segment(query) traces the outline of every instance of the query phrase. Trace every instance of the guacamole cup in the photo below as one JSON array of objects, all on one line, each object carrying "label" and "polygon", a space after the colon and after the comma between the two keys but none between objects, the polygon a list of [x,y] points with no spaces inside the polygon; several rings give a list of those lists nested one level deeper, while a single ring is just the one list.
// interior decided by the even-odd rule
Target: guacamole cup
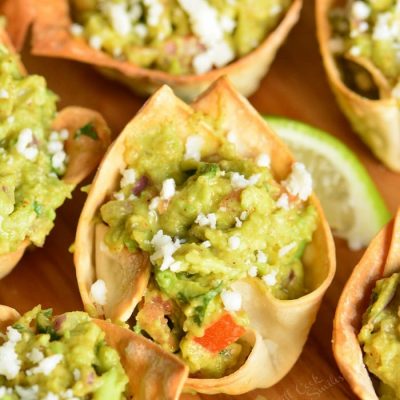
[{"label": "guacamole cup", "polygon": [[395,31],[399,17],[395,2],[365,2],[357,0],[351,1],[346,8],[344,1],[326,0],[316,0],[317,31],[320,49],[328,79],[340,107],[350,122],[353,128],[381,162],[394,171],[400,171],[400,115],[399,106],[400,65],[397,54],[398,40]]},{"label": "guacamole cup", "polygon": [[400,270],[400,209],[394,218],[373,240],[360,261],[353,271],[341,295],[335,315],[333,335],[333,350],[339,368],[355,393],[362,399],[376,399],[381,398],[394,399],[399,397],[399,391],[393,383],[393,378],[396,374],[397,364],[392,364],[398,353],[399,342],[392,330],[398,328],[398,274]]},{"label": "guacamole cup", "polygon": [[[166,85],[153,95],[118,137],[105,156],[91,187],[78,224],[74,257],[79,288],[85,308],[91,315],[126,321],[137,331],[150,337],[164,348],[180,355],[190,368],[191,374],[185,385],[185,389],[210,394],[240,394],[254,389],[272,386],[288,372],[300,355],[323,296],[333,278],[335,267],[334,245],[330,231],[317,199],[311,193],[310,178],[300,164],[294,162],[288,150],[249,104],[226,79],[222,78],[190,106],[179,100]],[[298,194],[281,193],[283,184],[297,183]],[[126,236],[125,227],[139,228],[135,234]],[[262,230],[268,225],[277,230],[273,233]],[[157,221],[164,221],[169,227],[160,228]],[[120,220],[121,215],[128,215],[128,221]],[[299,173],[302,177],[299,181],[293,174]],[[246,202],[247,211],[240,208]]]},{"label": "guacamole cup", "polygon": [[99,399],[131,399],[145,400],[156,399],[173,400],[178,399],[187,375],[187,367],[176,357],[167,353],[150,341],[122,327],[106,321],[91,319],[85,312],[69,312],[53,318],[51,310],[43,310],[38,306],[21,317],[14,309],[0,305],[0,332],[5,333],[0,340],[0,357],[2,361],[0,369],[0,392],[3,398],[14,398],[15,394],[22,397],[32,394],[39,398],[56,398],[61,397],[81,399],[93,396]]},{"label": "guacamole cup", "polygon": [[[126,31],[117,35],[111,26],[102,26],[110,17],[118,32],[125,27],[129,30],[131,22],[125,21],[128,15],[118,4],[128,7],[128,3],[120,2],[111,10],[107,6],[102,17],[94,16],[88,23],[87,28],[91,35],[85,40],[85,30],[82,24],[73,23],[70,13],[70,4],[68,0],[45,0],[35,2],[35,12],[33,28],[32,52],[37,55],[67,58],[90,64],[107,76],[123,83],[141,95],[149,95],[164,84],[170,85],[180,97],[190,101],[220,76],[228,76],[239,91],[247,97],[256,90],[274,58],[277,51],[298,19],[303,0],[275,1],[266,5],[248,1],[240,9],[240,17],[230,16],[238,6],[231,2],[212,2],[206,1],[190,2],[181,0],[164,2],[169,8],[174,9],[174,24],[164,21],[150,26],[138,21],[134,27],[139,34],[127,33],[135,41],[144,42],[140,34],[153,35],[155,39],[149,42],[149,47],[126,43]],[[161,3],[150,5],[144,2],[149,9],[147,16],[148,21],[155,12],[154,18],[164,18]],[[88,7],[94,7],[95,2],[89,3],[74,1],[77,10],[88,16]],[[171,24],[172,39],[165,40],[163,33],[155,31]],[[216,10],[222,7],[228,8],[227,15],[219,21]],[[129,13],[132,18],[133,13],[142,12],[138,1]],[[24,0],[5,0],[5,3],[12,3],[16,6]],[[113,48],[114,41],[122,42],[120,47]],[[18,21],[9,19],[11,29]],[[255,39],[249,34],[250,30],[257,34]],[[150,65],[159,59],[156,69]],[[129,56],[124,56],[124,48],[129,50]],[[92,33],[92,28],[98,29],[97,34]],[[24,17],[25,24],[29,22],[29,18]],[[271,11],[266,15],[267,5]],[[163,44],[154,45],[154,40]],[[192,27],[196,34],[192,35]],[[149,10],[154,7],[154,13]]]},{"label": "guacamole cup", "polygon": [[98,112],[78,107],[67,107],[56,114],[55,109],[56,96],[47,90],[44,78],[36,76],[28,76],[13,49],[5,32],[0,30],[1,60],[1,111],[2,116],[0,157],[3,193],[1,201],[0,264],[0,279],[9,273],[15,266],[31,244],[41,246],[52,227],[56,208],[60,206],[75,186],[93,171],[103,155],[110,141],[110,133],[105,121]]}]

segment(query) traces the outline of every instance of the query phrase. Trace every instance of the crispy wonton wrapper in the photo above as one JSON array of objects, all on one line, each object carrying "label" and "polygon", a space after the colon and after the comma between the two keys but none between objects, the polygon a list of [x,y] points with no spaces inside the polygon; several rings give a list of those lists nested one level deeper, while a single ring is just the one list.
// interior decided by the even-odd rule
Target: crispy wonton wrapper
[{"label": "crispy wonton wrapper", "polygon": [[363,361],[363,352],[357,337],[362,326],[362,318],[369,305],[371,294],[377,280],[390,276],[396,272],[400,272],[400,208],[394,219],[383,228],[370,244],[359,263],[354,269],[341,295],[335,315],[333,335],[333,350],[339,368],[355,393],[363,400],[377,400],[378,396],[375,391],[370,375]]},{"label": "crispy wonton wrapper", "polygon": [[[110,131],[105,121],[101,115],[95,111],[79,107],[66,107],[57,114],[53,122],[52,128],[56,130],[67,129],[70,135],[65,143],[65,149],[69,159],[66,171],[63,178],[67,183],[78,184],[93,171],[100,161],[106,150],[110,142]],[[9,273],[19,261],[30,244],[29,240],[24,240],[15,252],[0,255],[0,279]],[[92,123],[98,136],[98,140],[94,140],[82,134],[79,138],[75,138],[75,132],[80,128],[88,123]],[[12,51],[14,51],[10,41],[4,30],[0,29],[0,43],[4,44]],[[21,63],[21,71],[26,71]]]},{"label": "crispy wonton wrapper", "polygon": [[341,5],[345,1],[325,0],[316,0],[316,10],[317,30],[320,49],[330,85],[342,110],[350,122],[353,128],[370,148],[377,158],[393,171],[400,171],[400,108],[393,94],[387,90],[382,74],[369,63],[364,60],[352,59],[370,72],[380,92],[380,99],[372,100],[358,94],[345,85],[342,79],[340,70],[330,49],[331,28],[328,16],[330,10],[336,5]]},{"label": "crispy wonton wrapper", "polygon": [[[94,320],[99,327],[105,332],[107,344],[117,350],[120,356],[122,365],[129,379],[128,388],[128,393],[131,398],[137,400],[178,400],[189,371],[180,359],[166,352],[149,340],[141,336],[136,334],[132,331],[106,321],[100,320]],[[0,305],[0,332],[4,332],[9,325],[11,325],[18,320],[20,316],[17,311],[9,307]]]},{"label": "crispy wonton wrapper", "polygon": [[26,32],[25,24],[29,24],[34,18],[32,44],[32,52],[36,55],[67,58],[87,63],[96,67],[105,75],[123,83],[141,95],[148,95],[153,93],[164,84],[169,85],[182,98],[191,100],[203,91],[220,76],[228,76],[236,87],[243,95],[248,96],[256,91],[262,78],[268,70],[278,49],[282,45],[292,28],[298,20],[303,0],[294,0],[287,12],[278,25],[254,51],[227,66],[199,75],[176,76],[162,71],[142,68],[124,61],[117,60],[103,52],[91,48],[85,40],[75,37],[70,33],[71,19],[69,13],[68,0],[3,0],[10,10],[5,9],[4,13],[13,9],[8,3],[12,3],[18,9],[21,3],[32,2],[34,6],[35,17],[26,16],[22,13],[16,14],[21,17],[20,29],[15,27],[19,21],[10,19],[10,30],[17,31],[15,37],[20,42],[21,31]]},{"label": "crispy wonton wrapper", "polygon": [[[243,157],[255,157],[262,152],[270,153],[272,160],[272,168],[276,179],[282,180],[290,173],[293,159],[287,148],[268,127],[258,114],[243,97],[239,95],[226,79],[220,78],[212,87],[190,106],[178,99],[166,85],[153,95],[115,141],[104,158],[92,185],[78,225],[75,253],[75,262],[79,288],[86,310],[96,314],[96,307],[90,296],[91,285],[98,279],[104,280],[107,287],[107,305],[102,310],[107,318],[126,320],[130,318],[138,302],[142,297],[149,279],[150,267],[148,256],[139,252],[131,255],[130,261],[125,254],[110,254],[102,243],[103,229],[96,219],[100,206],[108,200],[119,184],[121,171],[126,167],[124,157],[127,141],[133,149],[135,137],[166,123],[171,124],[183,141],[192,133],[188,119],[195,112],[201,112],[219,122],[224,133],[233,132],[239,143],[238,150]],[[240,394],[256,388],[269,387],[281,379],[291,368],[299,356],[315,318],[321,300],[333,277],[335,269],[335,257],[333,240],[326,220],[317,199],[313,195],[311,199],[319,214],[319,222],[311,244],[306,248],[304,259],[306,285],[310,293],[296,300],[279,300],[268,294],[262,284],[253,279],[246,279],[234,284],[235,290],[242,292],[243,306],[250,319],[250,326],[243,339],[251,348],[251,352],[243,365],[233,373],[220,379],[187,379],[186,389],[209,394],[219,393]],[[202,136],[207,144],[206,154],[212,154],[219,144],[218,138],[212,133],[210,126],[205,123],[196,133]]]}]

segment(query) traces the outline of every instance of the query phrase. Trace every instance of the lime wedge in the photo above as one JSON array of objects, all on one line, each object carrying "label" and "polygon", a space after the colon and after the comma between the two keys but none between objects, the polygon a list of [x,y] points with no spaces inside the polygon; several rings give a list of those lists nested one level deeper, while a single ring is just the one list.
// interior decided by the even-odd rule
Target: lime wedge
[{"label": "lime wedge", "polygon": [[297,160],[305,164],[313,178],[314,190],[321,203],[328,221],[335,235],[347,240],[349,246],[352,250],[357,250],[367,245],[391,216],[384,201],[366,170],[354,153],[336,138],[325,132],[300,122],[281,117],[271,116],[263,116],[268,124],[289,147]]}]

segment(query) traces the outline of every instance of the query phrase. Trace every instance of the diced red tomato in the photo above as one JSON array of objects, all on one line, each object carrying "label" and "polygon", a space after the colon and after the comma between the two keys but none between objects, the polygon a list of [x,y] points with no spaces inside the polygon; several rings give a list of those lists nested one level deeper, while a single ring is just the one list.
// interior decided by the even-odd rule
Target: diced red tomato
[{"label": "diced red tomato", "polygon": [[218,320],[207,328],[206,329],[204,335],[201,337],[196,337],[194,340],[208,350],[214,353],[218,352],[222,350],[232,343],[238,340],[245,332],[245,328],[237,324],[229,313],[226,313]]}]

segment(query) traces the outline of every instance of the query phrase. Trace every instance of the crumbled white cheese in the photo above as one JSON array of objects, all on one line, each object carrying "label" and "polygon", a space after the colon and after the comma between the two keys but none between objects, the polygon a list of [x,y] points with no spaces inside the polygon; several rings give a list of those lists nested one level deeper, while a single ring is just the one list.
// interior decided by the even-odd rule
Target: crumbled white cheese
[{"label": "crumbled white cheese", "polygon": [[51,373],[62,360],[64,355],[60,354],[54,354],[43,359],[39,362],[37,366],[26,371],[26,374],[29,376],[39,374],[43,374],[47,377]]},{"label": "crumbled white cheese", "polygon": [[249,179],[247,179],[242,175],[237,172],[233,172],[231,176],[231,184],[234,189],[243,189],[251,185],[255,185],[259,180],[261,176],[261,174],[256,174],[252,175]]},{"label": "crumbled white cheese", "polygon": [[102,46],[103,42],[101,37],[96,35],[94,35],[89,38],[89,44],[93,49],[100,50]]},{"label": "crumbled white cheese", "polygon": [[64,150],[55,153],[52,157],[52,166],[56,169],[60,169],[61,171],[64,167],[67,160],[67,156]]},{"label": "crumbled white cheese", "polygon": [[4,386],[0,386],[0,399],[1,399],[7,395],[11,396],[13,392],[14,391],[10,388],[8,388]]},{"label": "crumbled white cheese", "polygon": [[144,39],[148,34],[148,29],[146,25],[141,23],[139,23],[135,25],[134,30],[135,32],[139,37]]},{"label": "crumbled white cheese", "polygon": [[287,179],[281,183],[287,188],[288,192],[294,196],[298,196],[302,200],[304,201],[308,199],[312,192],[312,178],[310,174],[302,163],[297,162],[293,164],[291,174],[287,178]]},{"label": "crumbled white cheese", "polygon": [[277,271],[272,271],[272,272],[263,276],[262,275],[262,279],[268,286],[272,286],[276,284],[277,283],[276,274],[277,276]]},{"label": "crumbled white cheese", "polygon": [[175,182],[173,178],[168,178],[170,179],[166,179],[163,183],[162,188],[160,195],[162,199],[166,200],[170,200],[175,194]]},{"label": "crumbled white cheese", "polygon": [[173,255],[178,249],[181,245],[179,239],[172,240],[170,236],[164,234],[162,230],[160,230],[152,237],[151,243],[154,248],[154,253],[149,257],[152,262],[161,258],[163,259],[160,269],[162,271],[167,270],[175,261]]},{"label": "crumbled white cheese", "polygon": [[207,240],[203,242],[202,242],[201,246],[205,248],[210,248],[211,246],[211,242]]},{"label": "crumbled white cheese", "polygon": [[159,22],[159,21],[164,9],[163,4],[158,0],[143,0],[143,2],[147,8],[147,22],[149,26],[156,26]]},{"label": "crumbled white cheese", "polygon": [[76,368],[71,372],[73,372],[73,376],[75,381],[79,381],[81,377],[81,373],[79,369],[77,368]]},{"label": "crumbled white cheese", "polygon": [[15,350],[16,343],[21,339],[21,334],[15,329],[11,327],[7,327],[7,341],[3,343],[0,347],[0,375],[4,376],[9,380],[13,379],[17,376],[19,372],[21,367],[21,363]]},{"label": "crumbled white cheese", "polygon": [[136,182],[137,176],[136,171],[132,168],[127,168],[129,169],[125,169],[122,173],[122,178],[120,182],[121,189]]},{"label": "crumbled white cheese", "polygon": [[195,223],[199,224],[201,226],[210,226],[211,229],[216,229],[217,218],[215,213],[210,213],[206,215],[205,215],[202,213],[200,213],[197,217],[195,221]]},{"label": "crumbled white cheese", "polygon": [[256,277],[258,273],[258,269],[257,266],[251,266],[248,271],[248,275],[251,277]]},{"label": "crumbled white cheese", "polygon": [[151,201],[149,205],[149,209],[152,211],[156,210],[157,209],[159,205],[161,200],[160,197],[156,196],[158,197],[154,197]]},{"label": "crumbled white cheese", "polygon": [[257,262],[260,263],[267,263],[268,259],[267,255],[261,250],[258,250],[256,254]]},{"label": "crumbled white cheese", "polygon": [[43,398],[43,400],[59,400],[59,396],[56,394],[52,392],[48,392]]},{"label": "crumbled white cheese", "polygon": [[292,250],[296,247],[296,242],[292,242],[287,245],[286,245],[281,248],[280,249],[278,253],[279,257],[283,257],[289,253]]},{"label": "crumbled white cheese", "polygon": [[63,150],[63,143],[59,141],[49,141],[47,146],[49,154],[54,154],[62,150]]},{"label": "crumbled white cheese", "polygon": [[287,194],[286,193],[282,193],[278,199],[277,198],[276,204],[278,208],[281,208],[287,210],[289,209],[289,198]]},{"label": "crumbled white cheese", "polygon": [[21,340],[22,336],[20,332],[16,329],[12,327],[8,327],[7,330],[7,337],[10,342],[15,343],[19,342]]},{"label": "crumbled white cheese", "polygon": [[213,66],[213,61],[209,54],[210,53],[204,52],[199,54],[194,57],[192,62],[193,68],[196,74],[199,75],[203,74],[211,70]]},{"label": "crumbled white cheese", "polygon": [[356,0],[352,5],[351,12],[353,17],[357,20],[363,20],[367,19],[370,15],[371,13],[371,9],[368,4],[367,5],[364,1]]},{"label": "crumbled white cheese", "polygon": [[19,134],[16,146],[17,152],[22,155],[26,158],[31,161],[35,160],[38,154],[38,150],[36,146],[33,142],[33,133],[31,129],[27,128],[26,128],[22,130]]},{"label": "crumbled white cheese", "polygon": [[242,306],[242,297],[240,293],[238,292],[233,291],[229,290],[223,290],[220,296],[226,310],[231,312],[235,312],[240,310]]},{"label": "crumbled white cheese", "polygon": [[240,247],[241,241],[239,236],[235,235],[232,235],[228,240],[229,245],[230,249],[235,250],[236,250]]},{"label": "crumbled white cheese", "polygon": [[196,161],[200,161],[201,157],[201,151],[204,141],[204,140],[201,136],[197,135],[192,135],[187,138],[186,142],[184,160],[193,159]]},{"label": "crumbled white cheese", "polygon": [[125,200],[125,196],[124,193],[120,192],[117,192],[113,194],[113,196],[116,200],[121,201]]},{"label": "crumbled white cheese", "polygon": [[361,55],[361,48],[358,46],[354,46],[356,45],[352,46],[349,50],[349,52],[351,55],[356,57]]},{"label": "crumbled white cheese", "polygon": [[393,32],[390,25],[391,14],[389,13],[381,13],[377,15],[377,19],[375,25],[372,36],[372,39],[377,41],[391,39],[393,36]]},{"label": "crumbled white cheese", "polygon": [[7,123],[12,124],[15,122],[15,116],[13,115],[11,115],[7,117]]},{"label": "crumbled white cheese", "polygon": [[126,9],[125,4],[121,3],[114,3],[110,2],[106,4],[106,8],[105,6],[106,13],[114,30],[119,34],[125,37],[131,30],[132,25],[131,24],[131,20],[129,15]]},{"label": "crumbled white cheese", "polygon": [[102,306],[106,305],[107,301],[107,289],[106,284],[104,280],[99,279],[91,285],[90,293],[92,298],[95,303],[101,306]]},{"label": "crumbled white cheese", "polygon": [[27,355],[28,361],[29,359],[32,363],[36,364],[42,360],[43,360],[44,356],[44,354],[37,348],[33,348]]},{"label": "crumbled white cheese", "polygon": [[235,217],[235,226],[239,228],[240,227],[242,226],[242,221],[237,217]]},{"label": "crumbled white cheese", "polygon": [[9,98],[9,94],[7,90],[3,88],[1,89],[0,90],[0,99],[7,99]]},{"label": "crumbled white cheese", "polygon": [[30,386],[26,387],[24,387],[17,385],[15,388],[16,393],[18,394],[21,400],[37,400],[38,398],[39,390],[39,386],[37,385]]},{"label": "crumbled white cheese", "polygon": [[224,38],[224,29],[232,29],[232,22],[226,21],[220,21],[217,10],[213,7],[205,0],[177,0],[186,13],[188,14],[192,30],[205,47],[205,51],[195,56],[193,60],[193,66],[196,73],[201,74],[210,70],[214,66],[221,67],[234,59],[235,55],[233,50]]},{"label": "crumbled white cheese", "polygon": [[172,272],[179,272],[181,268],[182,262],[180,261],[176,261],[172,263],[169,268]]},{"label": "crumbled white cheese", "polygon": [[265,153],[263,153],[259,155],[256,160],[256,163],[259,167],[263,167],[270,168],[271,164],[271,159],[269,155]]},{"label": "crumbled white cheese", "polygon": [[243,211],[240,215],[240,220],[245,221],[248,217],[248,213],[247,211]]},{"label": "crumbled white cheese", "polygon": [[230,17],[226,15],[222,15],[220,19],[220,23],[222,28],[224,32],[231,33],[233,32],[236,26],[236,21]]},{"label": "crumbled white cheese", "polygon": [[79,36],[83,34],[84,30],[83,26],[77,23],[72,23],[70,27],[70,31],[72,35],[77,36]]}]

